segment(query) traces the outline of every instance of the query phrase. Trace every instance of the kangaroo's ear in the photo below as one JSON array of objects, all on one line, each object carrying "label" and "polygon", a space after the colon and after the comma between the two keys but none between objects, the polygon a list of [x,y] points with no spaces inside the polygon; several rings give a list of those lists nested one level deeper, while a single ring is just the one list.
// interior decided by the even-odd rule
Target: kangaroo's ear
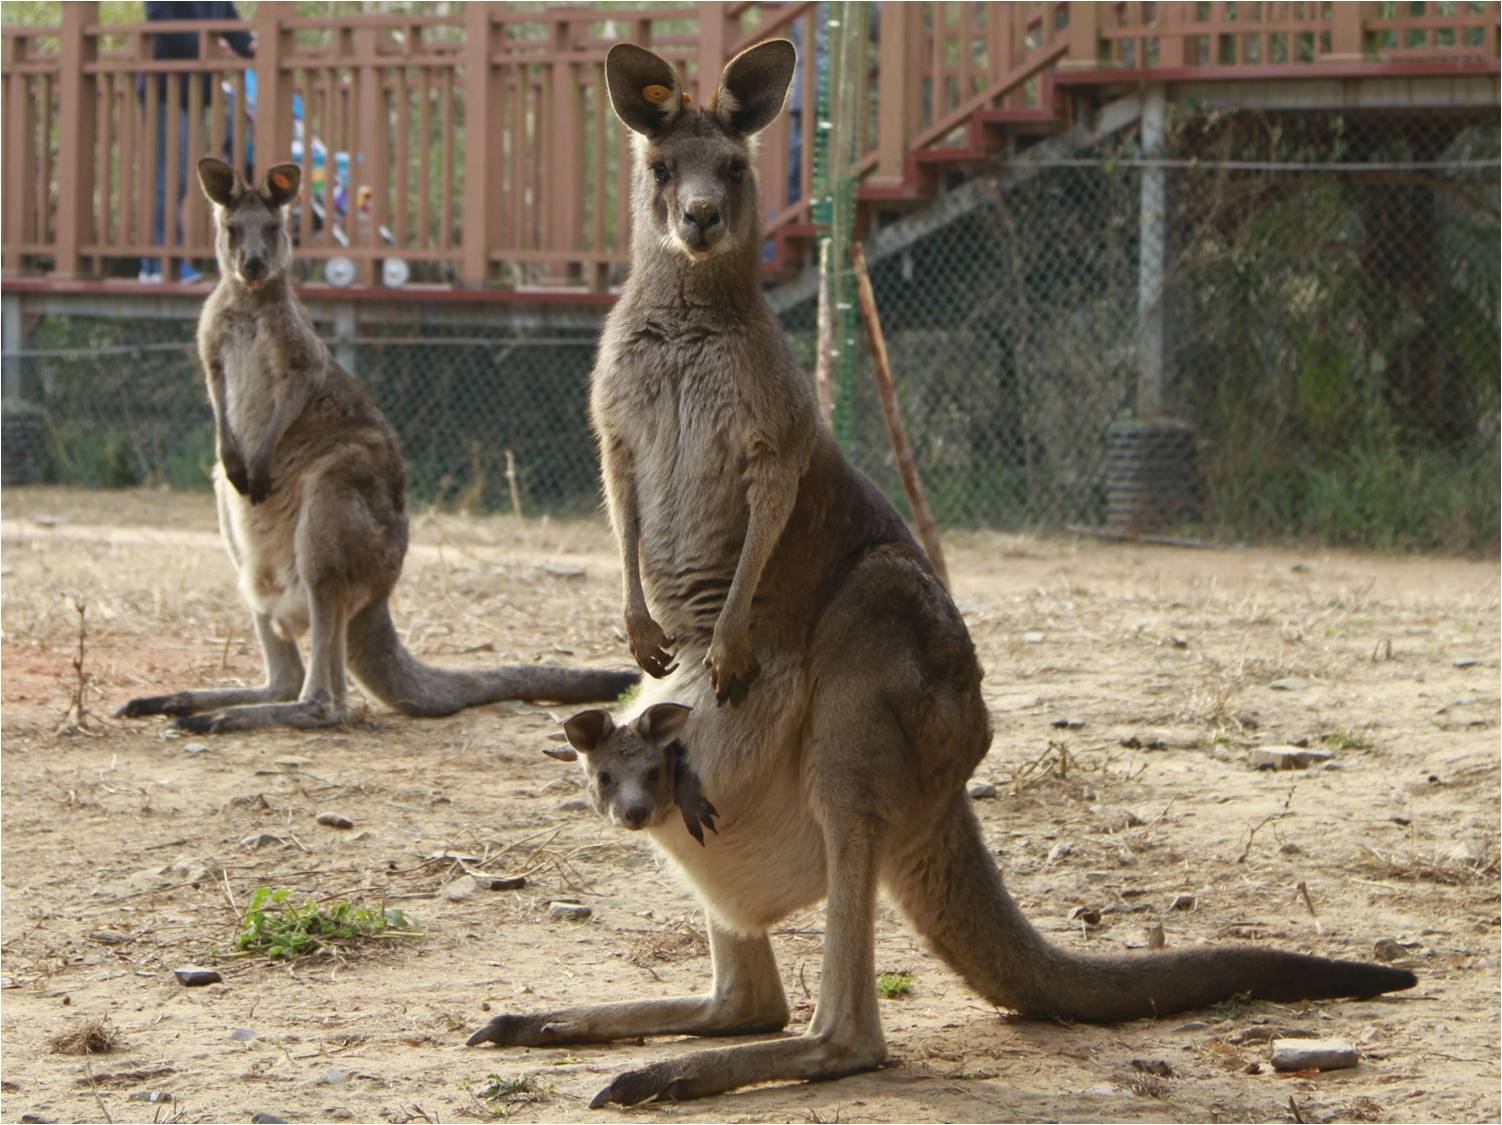
[{"label": "kangaroo's ear", "polygon": [[239,173],[229,165],[215,158],[205,157],[198,162],[198,176],[201,187],[206,197],[213,203],[230,208],[243,192],[244,186]]},{"label": "kangaroo's ear", "polygon": [[645,739],[659,744],[670,741],[680,733],[691,711],[690,707],[674,703],[661,703],[649,707],[635,722],[635,727],[639,735]]},{"label": "kangaroo's ear", "polygon": [[714,109],[725,128],[735,134],[749,136],[762,130],[778,116],[786,100],[796,65],[796,50],[787,39],[776,39],[757,44],[736,55],[725,66],[715,98]]},{"label": "kangaroo's ear", "polygon": [[607,86],[612,106],[623,123],[635,132],[650,136],[656,135],[675,119],[684,104],[677,72],[668,62],[652,52],[632,44],[620,43],[610,49],[605,63]]},{"label": "kangaroo's ear", "polygon": [[572,747],[566,746],[551,746],[544,748],[543,753],[550,757],[560,761],[569,762],[577,761],[578,755]]},{"label": "kangaroo's ear", "polygon": [[285,163],[273,166],[268,170],[260,192],[273,207],[280,208],[290,203],[296,196],[300,187],[301,169],[297,164]]},{"label": "kangaroo's ear", "polygon": [[578,713],[564,722],[563,729],[570,745],[576,750],[587,755],[598,747],[601,741],[614,730],[614,722],[607,712],[596,708]]}]

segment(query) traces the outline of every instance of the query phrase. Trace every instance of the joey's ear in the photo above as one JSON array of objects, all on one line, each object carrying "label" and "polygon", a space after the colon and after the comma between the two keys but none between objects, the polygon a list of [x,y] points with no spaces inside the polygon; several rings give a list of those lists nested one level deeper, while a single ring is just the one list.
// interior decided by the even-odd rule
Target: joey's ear
[{"label": "joey's ear", "polygon": [[683,103],[681,88],[676,71],[668,62],[652,52],[632,44],[620,43],[610,49],[605,63],[607,86],[612,106],[623,123],[635,132],[650,136],[655,135],[672,122],[681,110]]},{"label": "joey's ear", "polygon": [[643,738],[656,743],[662,743],[670,741],[680,733],[691,711],[689,707],[673,703],[661,703],[649,707],[636,721],[634,725],[637,731]]},{"label": "joey's ear", "polygon": [[796,65],[796,52],[791,41],[775,39],[752,46],[731,59],[724,68],[715,98],[715,112],[726,129],[739,135],[748,136],[761,131],[778,116],[787,97]]},{"label": "joey's ear", "polygon": [[296,197],[300,184],[301,170],[298,165],[290,163],[276,164],[268,170],[260,192],[274,208],[284,207]]},{"label": "joey's ear", "polygon": [[578,713],[564,722],[563,729],[569,743],[574,749],[587,755],[595,749],[605,737],[614,730],[614,722],[607,712],[596,708]]},{"label": "joey's ear", "polygon": [[243,192],[244,184],[238,172],[226,163],[215,158],[205,157],[198,162],[198,176],[201,187],[206,197],[212,202],[221,206],[230,207]]},{"label": "joey's ear", "polygon": [[578,755],[571,746],[551,746],[544,748],[543,753],[550,757],[560,761],[569,762],[577,761]]}]

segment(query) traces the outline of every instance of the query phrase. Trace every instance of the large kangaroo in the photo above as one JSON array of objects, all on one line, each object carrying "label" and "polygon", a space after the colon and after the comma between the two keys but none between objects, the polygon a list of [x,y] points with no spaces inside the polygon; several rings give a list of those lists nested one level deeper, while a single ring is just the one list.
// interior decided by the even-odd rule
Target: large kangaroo
[{"label": "large kangaroo", "polygon": [[[234,563],[264,656],[267,683],[259,688],[204,689],[132,700],[119,710],[120,716],[173,715],[178,727],[192,731],[233,731],[271,726],[318,727],[337,724],[346,718],[346,666],[377,699],[410,716],[436,716],[500,699],[546,699],[571,702],[614,698],[639,678],[635,672],[521,666],[474,670],[442,669],[422,664],[402,645],[387,607],[408,546],[404,465],[393,429],[351,376],[328,354],[292,289],[286,210],[297,193],[301,171],[291,163],[270,168],[260,189],[252,190],[230,166],[209,157],[199,163],[199,180],[214,209],[220,280],[200,315],[198,342],[213,410],[218,454],[214,477],[221,533]],[[296,639],[310,633],[310,662],[305,674]]]},{"label": "large kangaroo", "polygon": [[593,1104],[702,1096],[769,1079],[826,1079],[874,1068],[886,1058],[875,988],[873,917],[878,886],[884,886],[942,958],[990,1003],[1043,1017],[1111,1022],[1201,1006],[1240,992],[1281,1000],[1374,994],[1414,985],[1404,970],[1238,945],[1119,956],[1088,956],[1052,946],[1027,922],[1003,887],[963,788],[991,740],[977,657],[960,615],[890,503],[846,461],[818,420],[811,382],[796,368],[758,283],[760,240],[751,138],[779,113],[795,66],[791,44],[773,40],[731,59],[709,106],[684,106],[673,67],[640,47],[616,45],[605,67],[614,110],[639,135],[633,184],[633,272],[604,329],[591,394],[608,502],[624,560],[626,621],[632,649],[647,672],[668,678],[643,690],[637,708],[668,699],[693,707],[681,734],[691,765],[720,814],[719,834],[702,847],[673,820],[648,829],[702,898],[707,917],[714,977],[710,994],[499,1016],[471,1036],[471,1044],[546,1045],[667,1034],[736,1035],[780,1031],[790,1016],[767,931],[790,912],[827,898],[822,981],[816,1011],[805,1034],[688,1054],[618,1076]]}]

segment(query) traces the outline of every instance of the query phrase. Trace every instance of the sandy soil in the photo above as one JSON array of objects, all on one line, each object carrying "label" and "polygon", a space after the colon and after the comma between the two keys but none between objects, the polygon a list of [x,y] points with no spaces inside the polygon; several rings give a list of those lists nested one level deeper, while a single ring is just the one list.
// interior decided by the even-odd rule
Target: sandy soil
[{"label": "sandy soil", "polygon": [[[1274,551],[1194,552],[984,535],[952,536],[946,544],[960,602],[981,651],[998,736],[977,776],[999,792],[976,805],[1016,897],[1056,942],[1099,949],[1140,945],[1159,922],[1170,945],[1239,939],[1362,958],[1388,938],[1422,978],[1413,991],[1379,1000],[1294,1006],[1235,1004],[1162,1021],[1093,1028],[1012,1020],[975,999],[884,905],[877,963],[912,975],[910,995],[881,1001],[892,1059],[883,1071],[816,1086],[774,1084],[699,1103],[591,1112],[586,1101],[614,1071],[696,1047],[687,1039],[561,1050],[465,1050],[463,1036],[492,1012],[702,989],[710,971],[694,904],[639,838],[609,830],[570,803],[581,794],[575,773],[538,753],[555,722],[544,707],[513,704],[420,723],[368,708],[347,731],[189,739],[107,716],[124,699],[147,691],[259,679],[259,662],[205,496],[6,490],[3,513],[3,1119],[245,1121],[257,1110],[294,1120],[649,1119],[773,1121],[1204,1120],[1498,1120],[1498,565],[1479,562]],[[399,624],[424,657],[457,663],[543,659],[620,665],[616,561],[604,526],[421,516],[398,605]],[[424,933],[285,962],[235,954],[240,913],[259,886],[409,911]],[[1290,1028],[1354,1040],[1363,1052],[1354,1070],[1277,1076],[1257,1035]],[[819,980],[822,915],[794,916],[774,937],[797,1029],[809,1019]],[[1333,751],[1336,769],[1267,773],[1248,768],[1252,748],[1297,740]],[[108,1015],[120,1045],[92,1057],[54,1053],[51,1041]],[[488,871],[527,874],[522,890],[471,892],[448,852],[484,857]],[[185,989],[172,970],[189,961],[219,969],[223,984]],[[571,895],[594,908],[583,924],[550,920],[549,903]],[[86,607],[80,723],[77,597]],[[1095,929],[1068,917],[1079,904],[1106,910]],[[345,832],[315,822],[330,809],[354,821]],[[1135,1068],[1132,1060],[1166,1061],[1167,1078]]]}]

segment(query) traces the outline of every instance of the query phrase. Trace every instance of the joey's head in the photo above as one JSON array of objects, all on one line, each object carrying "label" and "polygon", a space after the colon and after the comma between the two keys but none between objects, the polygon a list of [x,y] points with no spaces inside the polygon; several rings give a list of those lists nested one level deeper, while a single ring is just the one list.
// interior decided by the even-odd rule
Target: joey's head
[{"label": "joey's head", "polygon": [[572,761],[582,758],[592,805],[598,813],[616,825],[633,831],[662,824],[675,808],[676,754],[680,752],[677,739],[691,708],[665,702],[650,707],[631,723],[617,727],[608,712],[596,709],[581,712],[563,723],[568,746],[550,747],[544,752],[559,760]]},{"label": "joey's head", "polygon": [[727,63],[710,105],[688,105],[674,67],[652,52],[627,43],[613,46],[606,60],[607,86],[613,107],[623,123],[637,134],[633,175],[634,222],[637,235],[666,250],[696,263],[737,250],[755,252],[760,239],[759,205],[753,164],[755,136],[780,114],[792,79],[797,55],[788,40],[771,40],[746,49]]},{"label": "joey's head", "polygon": [[222,276],[255,291],[286,276],[292,261],[292,243],[287,228],[287,209],[298,193],[301,170],[296,164],[279,164],[269,168],[261,185],[252,189],[235,169],[215,158],[203,158],[198,164],[199,183],[213,206],[216,236],[214,245]]}]

